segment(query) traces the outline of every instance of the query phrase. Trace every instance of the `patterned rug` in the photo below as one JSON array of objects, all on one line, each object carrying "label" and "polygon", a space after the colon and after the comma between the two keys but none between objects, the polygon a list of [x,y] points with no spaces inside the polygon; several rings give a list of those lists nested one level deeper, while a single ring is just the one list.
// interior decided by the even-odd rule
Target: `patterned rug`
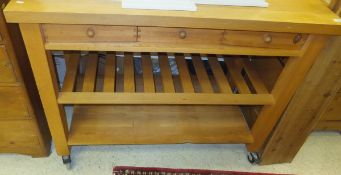
[{"label": "patterned rug", "polygon": [[241,172],[231,171],[224,171],[210,170],[190,169],[180,169],[160,168],[140,167],[121,166],[117,166],[113,168],[113,175],[278,175],[280,174],[262,173]]}]

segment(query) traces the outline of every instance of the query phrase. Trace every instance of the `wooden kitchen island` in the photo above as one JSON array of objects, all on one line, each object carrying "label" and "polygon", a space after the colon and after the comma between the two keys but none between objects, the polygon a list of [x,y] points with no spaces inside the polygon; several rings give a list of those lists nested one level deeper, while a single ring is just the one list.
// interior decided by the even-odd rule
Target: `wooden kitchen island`
[{"label": "wooden kitchen island", "polygon": [[[327,40],[332,35],[341,35],[341,23],[337,21],[338,17],[319,0],[268,0],[270,6],[266,8],[199,5],[197,12],[122,9],[120,2],[109,0],[31,0],[29,1],[11,1],[4,11],[7,21],[11,23],[19,23],[52,135],[59,155],[63,156],[63,162],[70,165],[70,146],[78,145],[121,144],[208,143],[245,143],[250,153],[249,158],[251,162],[259,161],[265,142],[297,88]],[[62,51],[68,66],[63,87],[59,87],[52,55],[52,51]],[[271,74],[259,74],[259,65],[280,64],[283,68],[272,84],[268,78]],[[64,108],[66,104],[74,104],[73,118],[70,131],[67,126]],[[256,113],[256,118],[247,125],[240,108],[250,110]]]}]

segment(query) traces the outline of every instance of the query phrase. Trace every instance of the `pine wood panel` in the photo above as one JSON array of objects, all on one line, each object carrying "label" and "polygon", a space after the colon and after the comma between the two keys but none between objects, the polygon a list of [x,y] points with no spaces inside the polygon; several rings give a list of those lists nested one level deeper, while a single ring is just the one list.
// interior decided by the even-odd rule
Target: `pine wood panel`
[{"label": "pine wood panel", "polygon": [[25,101],[24,95],[21,87],[0,87],[0,119],[28,119],[29,117],[29,113],[26,104],[24,103]]},{"label": "pine wood panel", "polygon": [[[77,106],[74,111],[73,124],[70,133],[69,144],[74,145],[103,144],[158,144],[181,143],[249,143],[253,140],[242,114],[238,107],[218,106],[150,106],[143,105],[133,106],[122,106]],[[131,108],[136,109],[132,112]],[[135,111],[139,111],[137,114]]]},{"label": "pine wood panel", "polygon": [[14,153],[27,154],[38,155],[40,151],[40,145],[38,137],[36,133],[36,130],[32,124],[32,121],[28,120],[0,120],[0,153]]}]

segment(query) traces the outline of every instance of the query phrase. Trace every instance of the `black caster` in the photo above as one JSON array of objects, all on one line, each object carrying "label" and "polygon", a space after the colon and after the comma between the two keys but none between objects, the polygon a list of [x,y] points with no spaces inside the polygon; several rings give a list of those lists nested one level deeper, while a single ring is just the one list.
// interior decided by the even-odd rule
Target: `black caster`
[{"label": "black caster", "polygon": [[251,164],[256,164],[260,163],[260,159],[261,159],[258,153],[250,152],[249,152],[247,156],[248,160]]},{"label": "black caster", "polygon": [[71,159],[70,155],[66,156],[62,156],[62,159],[63,163],[66,167],[66,169],[70,170],[71,168]]}]

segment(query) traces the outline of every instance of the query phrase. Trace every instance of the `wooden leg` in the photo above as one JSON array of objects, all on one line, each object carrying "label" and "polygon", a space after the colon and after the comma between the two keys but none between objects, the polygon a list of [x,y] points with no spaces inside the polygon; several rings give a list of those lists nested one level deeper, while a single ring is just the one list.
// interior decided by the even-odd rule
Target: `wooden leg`
[{"label": "wooden leg", "polygon": [[327,37],[323,36],[312,36],[307,44],[306,52],[301,57],[297,58],[291,57],[288,61],[286,65],[278,79],[271,93],[275,100],[275,104],[273,105],[264,106],[261,111],[257,119],[252,128],[252,133],[255,141],[252,143],[247,145],[248,151],[253,152],[259,152],[261,151],[266,140],[279,119],[296,90],[304,78],[306,74],[311,67],[315,60],[318,54],[323,47]]},{"label": "wooden leg", "polygon": [[20,24],[20,27],[26,47],[34,76],[36,81],[40,96],[47,119],[50,131],[56,146],[57,153],[60,155],[69,155],[70,151],[67,142],[68,131],[65,113],[63,106],[57,103],[58,90],[58,86],[55,69],[52,58],[50,53],[46,52],[44,47],[44,43],[39,24]]},{"label": "wooden leg", "polygon": [[262,155],[261,164],[286,163],[292,161],[299,150],[304,143],[306,139],[319,121],[321,115],[322,115],[337,92],[341,87],[341,53],[340,49],[341,41],[341,37],[335,37],[329,42],[319,56],[317,60],[304,81],[296,93],[275,129],[272,135],[266,145]]}]

